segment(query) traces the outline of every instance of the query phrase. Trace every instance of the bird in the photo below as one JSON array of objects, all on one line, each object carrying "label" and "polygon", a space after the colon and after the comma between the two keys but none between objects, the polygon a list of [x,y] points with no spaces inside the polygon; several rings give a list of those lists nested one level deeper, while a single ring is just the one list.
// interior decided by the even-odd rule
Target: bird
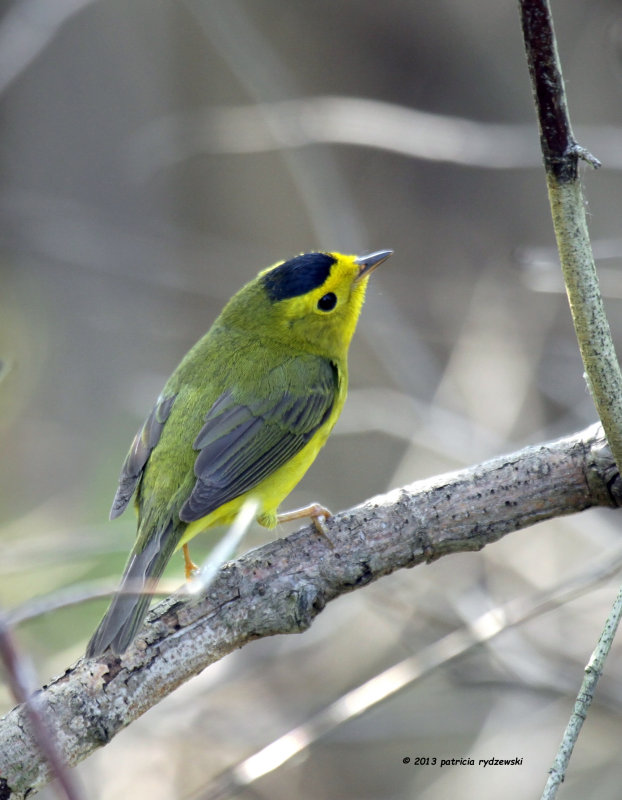
[{"label": "bird", "polygon": [[319,503],[279,515],[278,508],[316,458],[339,417],[347,395],[349,347],[363,304],[370,274],[394,252],[383,249],[360,256],[320,251],[303,253],[265,268],[230,299],[207,333],[189,351],[172,374],[133,441],[124,462],[109,518],[121,516],[133,497],[138,516],[136,540],[128,558],[118,590],[88,644],[85,655],[92,659],[109,651],[122,656],[137,635],[149,607],[151,594],[140,590],[154,587],[174,552],[182,548],[188,579],[196,568],[189,556],[188,543],[196,534],[214,526],[229,526],[249,497],[257,503],[256,521],[269,529],[286,520],[308,517],[317,522],[331,513]]}]

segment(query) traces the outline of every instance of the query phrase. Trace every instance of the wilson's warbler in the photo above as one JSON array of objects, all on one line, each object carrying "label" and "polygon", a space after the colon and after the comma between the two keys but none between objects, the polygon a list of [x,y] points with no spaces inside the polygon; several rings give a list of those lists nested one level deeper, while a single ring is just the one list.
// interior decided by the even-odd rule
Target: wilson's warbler
[{"label": "wilson's warbler", "polygon": [[305,253],[266,269],[231,298],[207,334],[191,349],[174,372],[136,436],[123,465],[110,516],[114,519],[123,512],[135,492],[138,515],[137,539],[128,560],[119,590],[86,649],[89,658],[110,650],[122,655],[134,638],[151,602],[149,594],[133,594],[148,583],[153,587],[174,551],[183,546],[188,577],[194,566],[188,557],[187,542],[197,533],[212,526],[230,524],[249,496],[259,502],[258,523],[271,528],[280,520],[329,513],[317,504],[279,517],[276,508],[300,480],[324,444],[343,407],[347,391],[347,352],[363,303],[369,274],[393,253],[389,249],[358,257],[334,252]]}]

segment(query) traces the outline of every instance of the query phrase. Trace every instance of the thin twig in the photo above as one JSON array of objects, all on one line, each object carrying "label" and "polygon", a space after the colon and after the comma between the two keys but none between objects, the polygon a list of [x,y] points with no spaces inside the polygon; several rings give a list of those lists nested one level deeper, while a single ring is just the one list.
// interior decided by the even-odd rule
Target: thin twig
[{"label": "thin twig", "polygon": [[[34,741],[49,766],[50,773],[57,781],[56,787],[59,795],[67,800],[81,800],[82,796],[74,777],[60,755],[42,706],[37,694],[33,694],[36,684],[34,677],[34,670],[25,656],[20,653],[4,614],[0,614],[0,661],[4,668],[11,693],[17,702],[22,703]],[[0,797],[11,797],[4,790],[10,791],[7,785],[1,785],[4,779],[0,776]]]},{"label": "thin twig", "polygon": [[[54,591],[31,599],[5,612],[6,623],[12,627],[62,609],[84,604],[86,602],[109,597],[119,591],[118,580],[110,578],[99,581],[93,580]],[[158,582],[157,587],[152,589],[142,583],[134,585],[129,584],[123,588],[124,593],[134,594],[138,591],[151,594],[155,597],[166,597],[178,588],[179,582],[171,579],[166,579]]]},{"label": "thin twig", "polygon": [[552,800],[556,797],[558,787],[564,780],[566,772],[573,750],[594,695],[597,684],[602,672],[622,616],[622,587],[613,605],[598,643],[591,656],[585,668],[585,675],[575,703],[574,709],[566,728],[542,795],[540,800]]},{"label": "thin twig", "polygon": [[565,91],[548,0],[521,0],[520,5],[525,46],[539,122],[541,143],[554,228],[573,321],[589,387],[616,463],[622,466],[622,376],[616,355],[609,324],[604,309],[586,223],[585,204],[578,174],[578,160],[582,159],[598,167],[600,162],[575,141],[568,114]]},{"label": "thin twig", "polygon": [[[553,222],[564,280],[587,382],[618,468],[622,465],[622,377],[602,300],[586,223],[585,206],[578,171],[578,160],[583,160],[595,167],[600,167],[600,162],[575,140],[572,132],[549,0],[519,0],[522,28],[540,129],[540,136]],[[543,800],[553,800],[566,770],[622,614],[622,589],[607,619],[603,633],[586,669],[586,675],[542,796]]]}]

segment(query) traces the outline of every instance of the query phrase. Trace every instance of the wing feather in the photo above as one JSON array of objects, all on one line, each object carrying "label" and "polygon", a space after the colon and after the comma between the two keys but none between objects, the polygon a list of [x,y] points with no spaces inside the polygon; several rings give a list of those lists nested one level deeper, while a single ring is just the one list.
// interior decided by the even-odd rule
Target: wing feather
[{"label": "wing feather", "polygon": [[199,519],[227,502],[252,489],[299,452],[328,419],[332,410],[338,390],[338,375],[336,367],[327,360],[313,357],[309,362],[300,392],[291,387],[278,398],[255,400],[243,403],[235,399],[233,391],[224,391],[206,415],[205,422],[194,443],[194,448],[199,451],[194,468],[196,479],[195,485],[179,514],[182,521],[189,522]]},{"label": "wing feather", "polygon": [[164,425],[170,414],[176,395],[161,396],[158,399],[142,427],[137,432],[121,470],[118,487],[114,498],[110,514],[110,519],[114,519],[122,514],[129,502],[134,492],[152,451],[159,441]]}]

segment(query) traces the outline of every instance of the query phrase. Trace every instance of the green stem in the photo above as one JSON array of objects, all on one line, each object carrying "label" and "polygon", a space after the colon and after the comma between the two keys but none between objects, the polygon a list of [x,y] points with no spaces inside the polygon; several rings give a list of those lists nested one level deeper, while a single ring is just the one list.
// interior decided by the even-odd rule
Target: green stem
[{"label": "green stem", "polygon": [[[587,228],[584,199],[578,173],[578,162],[580,158],[598,167],[600,163],[575,141],[571,128],[551,12],[548,0],[519,0],[524,39],[539,124],[549,198],[562,271],[587,382],[619,472],[622,465],[622,377],[601,295]],[[542,800],[553,800],[563,778],[622,615],[622,590],[620,590],[597,646],[586,668],[586,674],[543,793]]]},{"label": "green stem", "polygon": [[602,671],[622,615],[622,589],[620,589],[615,602],[611,610],[598,643],[585,669],[585,675],[573,711],[566,728],[542,795],[540,800],[553,800],[557,794],[557,790],[564,778],[573,749],[593,698],[594,692]]},{"label": "green stem", "polygon": [[578,161],[583,158],[597,168],[600,163],[575,141],[571,127],[550,8],[548,0],[520,0],[520,8],[524,39],[538,117],[541,142],[554,227],[564,279],[577,338],[584,365],[587,382],[618,468],[622,468],[622,378],[602,300],[587,228],[584,199],[578,173]]},{"label": "green stem", "polygon": [[583,195],[579,180],[561,181],[551,171],[546,175],[554,227],[563,275],[578,343],[585,370],[585,376],[618,469],[622,468],[622,377],[602,299],[588,234]]}]

